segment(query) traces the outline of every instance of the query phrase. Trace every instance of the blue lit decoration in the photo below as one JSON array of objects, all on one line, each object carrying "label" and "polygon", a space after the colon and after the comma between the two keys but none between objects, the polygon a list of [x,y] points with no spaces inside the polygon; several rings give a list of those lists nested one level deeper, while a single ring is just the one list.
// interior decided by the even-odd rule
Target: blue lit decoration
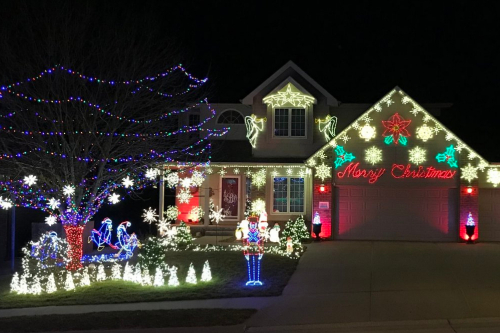
[{"label": "blue lit decoration", "polygon": [[243,238],[243,251],[247,264],[248,280],[245,285],[255,286],[256,285],[262,285],[260,279],[261,261],[264,254],[263,237],[259,231],[258,224],[258,217],[254,216],[250,216],[248,219],[249,225],[248,234],[247,238]]},{"label": "blue lit decoration", "polygon": [[456,159],[455,158],[455,150],[453,145],[449,145],[451,146],[447,147],[444,153],[438,153],[436,156],[436,160],[440,163],[447,163],[451,167],[458,168],[458,164]]},{"label": "blue lit decoration", "polygon": [[343,165],[344,163],[352,161],[356,157],[351,153],[347,153],[342,146],[337,145],[335,149],[334,150],[337,156],[337,157],[334,163],[336,168]]},{"label": "blue lit decoration", "polygon": [[[215,117],[216,112],[206,99],[190,98],[186,95],[207,83],[207,78],[199,79],[189,73],[179,64],[157,74],[129,80],[112,80],[87,75],[61,65],[51,67],[27,79],[0,86],[0,133],[4,142],[0,157],[0,161],[23,162],[21,178],[29,175],[29,166],[42,171],[37,175],[38,183],[26,183],[21,179],[5,179],[0,182],[0,194],[7,192],[15,197],[15,205],[39,210],[49,214],[52,219],[63,224],[69,245],[68,254],[71,262],[66,267],[72,271],[81,268],[83,226],[90,221],[110,196],[120,190],[121,199],[136,191],[155,184],[157,180],[146,177],[146,172],[152,165],[190,160],[192,156],[209,162],[211,158],[211,138],[224,136],[230,128],[211,129],[203,128]],[[111,224],[103,223],[100,230],[93,230],[91,238],[101,250],[105,245],[119,248],[123,254],[129,255],[138,244],[135,234],[129,235],[125,228],[118,231],[120,237],[117,244],[111,244]],[[208,113],[195,124],[178,126],[172,126],[172,121],[176,124],[176,117],[202,107],[208,108]],[[139,112],[137,104],[146,93],[155,108],[148,114]],[[198,137],[184,143],[182,134],[199,132]],[[182,81],[169,85],[166,79],[173,76],[175,71]],[[173,98],[182,94],[181,107],[175,108]],[[144,149],[132,149],[143,145],[146,140],[152,148]],[[125,178],[131,179],[133,186],[125,186],[122,182]],[[101,137],[110,138],[104,146],[98,143]],[[45,168],[39,168],[40,160],[49,160]],[[80,122],[76,114],[90,121]],[[73,188],[73,192],[64,193],[64,188]],[[50,91],[52,95],[39,95],[45,91]],[[74,118],[68,110],[77,111]],[[31,128],[25,124],[37,124]],[[59,84],[59,79],[68,84]],[[186,105],[186,100],[194,101]],[[42,170],[51,169],[49,173]]]},{"label": "blue lit decoration", "polygon": [[116,256],[120,256],[125,249],[125,256],[128,258],[132,256],[135,249],[138,245],[140,247],[141,245],[135,233],[133,233],[130,235],[127,233],[126,228],[131,226],[131,222],[125,221],[118,226],[117,231],[117,237],[118,241],[115,245],[115,247],[120,249]]},{"label": "blue lit decoration", "polygon": [[98,247],[98,251],[100,251],[104,248],[106,244],[115,249],[119,248],[111,243],[112,229],[112,220],[106,217],[102,222],[101,226],[99,230],[93,229],[90,236],[88,242],[90,243],[92,240]]},{"label": "blue lit decoration", "polygon": [[62,258],[58,258],[58,252],[60,249],[61,244],[60,244],[62,240],[58,237],[56,231],[49,231],[41,236],[40,240],[38,242],[32,243],[30,255],[34,258],[40,261],[42,268],[46,268],[51,265],[62,266],[66,264],[66,263]]}]

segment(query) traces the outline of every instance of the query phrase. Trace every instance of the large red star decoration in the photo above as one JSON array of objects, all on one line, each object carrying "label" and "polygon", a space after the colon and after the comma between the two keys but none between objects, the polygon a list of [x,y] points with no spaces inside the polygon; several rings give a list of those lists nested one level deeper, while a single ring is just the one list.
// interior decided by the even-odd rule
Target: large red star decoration
[{"label": "large red star decoration", "polygon": [[406,145],[407,141],[406,137],[410,136],[410,134],[407,129],[406,129],[411,122],[411,120],[405,120],[397,113],[393,114],[387,121],[382,121],[383,126],[386,128],[382,135],[385,137],[384,143],[389,144],[393,142],[396,144],[400,143]]}]

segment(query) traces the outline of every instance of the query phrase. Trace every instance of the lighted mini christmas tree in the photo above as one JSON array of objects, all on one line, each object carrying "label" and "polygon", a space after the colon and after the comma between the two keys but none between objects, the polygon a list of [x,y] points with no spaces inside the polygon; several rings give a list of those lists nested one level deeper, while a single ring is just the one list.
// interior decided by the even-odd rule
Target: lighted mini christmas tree
[{"label": "lighted mini christmas tree", "polygon": [[168,282],[168,286],[177,286],[180,284],[177,275],[177,267],[173,266],[169,268],[169,272],[170,274]]},{"label": "lighted mini christmas tree", "polygon": [[187,226],[182,220],[177,228],[177,232],[175,236],[175,242],[180,248],[185,247],[188,245],[192,244],[193,238],[191,234],[189,226]]},{"label": "lighted mini christmas tree", "polygon": [[197,280],[195,270],[193,264],[192,262],[189,267],[186,279],[186,283],[193,284],[197,284]]},{"label": "lighted mini christmas tree", "polygon": [[150,273],[149,275],[149,269],[146,268],[142,270],[142,280],[141,284],[144,286],[150,286],[152,285]]},{"label": "lighted mini christmas tree", "polygon": [[21,276],[20,280],[19,285],[18,293],[21,294],[27,294],[28,292],[27,275],[26,273],[23,273]]},{"label": "lighted mini christmas tree", "polygon": [[121,270],[121,265],[115,262],[112,266],[111,274],[111,278],[114,280],[120,280],[122,279]]},{"label": "lighted mini christmas tree", "polygon": [[212,279],[211,271],[208,260],[206,260],[204,264],[201,279],[201,281],[206,282],[211,281]]},{"label": "lighted mini christmas tree", "polygon": [[142,272],[140,264],[136,264],[134,272],[134,278],[133,282],[140,284],[142,284]]},{"label": "lighted mini christmas tree", "polygon": [[96,277],[96,281],[98,282],[106,280],[106,274],[104,269],[104,265],[102,263],[98,265],[98,268]]},{"label": "lighted mini christmas tree", "polygon": [[72,272],[71,271],[67,271],[66,276],[65,285],[64,283],[64,288],[66,291],[70,291],[75,289],[74,281],[73,280]]},{"label": "lighted mini christmas tree", "polygon": [[34,295],[39,295],[42,293],[42,289],[39,277],[38,276],[34,276],[31,284],[29,288],[29,292],[27,293]]},{"label": "lighted mini christmas tree", "polygon": [[468,226],[475,226],[475,222],[472,216],[471,212],[469,212],[468,217],[466,224]]},{"label": "lighted mini christmas tree", "polygon": [[164,281],[163,272],[161,268],[157,266],[154,278],[153,286],[158,287],[160,287],[164,285]]},{"label": "lighted mini christmas tree", "polygon": [[280,240],[280,246],[285,248],[287,243],[287,238],[290,236],[295,247],[295,245],[301,246],[301,242],[306,239],[310,239],[310,235],[304,221],[303,217],[299,216],[295,221],[292,220],[288,220],[282,233]]},{"label": "lighted mini christmas tree", "polygon": [[123,280],[126,281],[134,282],[134,276],[132,267],[128,264],[130,263],[128,261],[125,266],[123,276]]},{"label": "lighted mini christmas tree", "polygon": [[46,283],[45,290],[46,293],[52,293],[58,290],[57,289],[57,288],[54,275],[55,274],[51,273],[48,278]]},{"label": "lighted mini christmas tree", "polygon": [[91,282],[90,281],[89,271],[88,273],[89,268],[87,267],[86,266],[83,270],[82,277],[79,284],[81,287],[86,286],[90,286]]},{"label": "lighted mini christmas tree", "polygon": [[19,286],[20,282],[18,273],[16,272],[15,272],[12,279],[10,286],[10,291],[18,293],[19,291]]}]

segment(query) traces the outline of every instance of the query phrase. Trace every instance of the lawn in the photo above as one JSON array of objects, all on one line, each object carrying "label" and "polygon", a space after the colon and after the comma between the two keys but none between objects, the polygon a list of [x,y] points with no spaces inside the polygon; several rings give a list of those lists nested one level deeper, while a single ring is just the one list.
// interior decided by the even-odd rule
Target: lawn
[{"label": "lawn", "polygon": [[[56,305],[97,304],[183,300],[237,297],[275,296],[280,295],[297,266],[299,260],[271,254],[265,254],[262,260],[261,277],[264,286],[254,287],[245,287],[246,277],[246,260],[241,252],[205,252],[183,251],[181,252],[168,252],[166,262],[169,266],[174,265],[178,267],[178,277],[181,285],[177,287],[146,287],[130,282],[108,280],[101,282],[94,282],[90,287],[79,287],[74,291],[58,291],[52,294],[32,295],[20,295],[9,292],[10,279],[0,279],[0,308],[34,307]],[[195,285],[185,284],[185,280],[190,263],[193,262],[196,272],[197,278],[200,279],[203,265],[208,258],[213,278],[211,282],[199,282]]]},{"label": "lawn", "polygon": [[37,332],[60,331],[93,330],[118,329],[157,328],[174,327],[198,327],[215,326],[236,325],[242,323],[257,311],[253,309],[191,309],[189,310],[163,310],[141,311],[130,311],[95,313],[88,313],[83,316],[79,314],[51,315],[23,317],[0,318],[0,328],[1,332]]}]

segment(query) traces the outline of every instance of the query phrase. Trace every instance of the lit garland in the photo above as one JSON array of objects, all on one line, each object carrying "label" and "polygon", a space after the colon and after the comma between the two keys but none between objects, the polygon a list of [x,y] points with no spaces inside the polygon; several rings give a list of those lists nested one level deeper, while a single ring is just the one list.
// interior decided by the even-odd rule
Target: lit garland
[{"label": "lit garland", "polygon": [[262,132],[264,128],[264,124],[267,120],[267,118],[258,118],[254,115],[253,114],[250,116],[246,116],[244,120],[245,122],[247,132],[246,136],[250,143],[253,148],[257,147],[256,146],[256,143],[259,132]]},{"label": "lit garland", "polygon": [[409,150],[409,161],[414,164],[419,165],[425,162],[426,160],[426,150],[417,146]]},{"label": "lit garland", "polygon": [[382,161],[382,150],[374,146],[371,147],[365,150],[365,161],[373,165],[374,165]]},{"label": "lit garland", "polygon": [[325,119],[324,120],[317,118],[315,119],[315,123],[319,123],[318,124],[319,131],[323,133],[327,142],[329,141],[335,136],[335,132],[337,123],[337,118],[338,117],[334,116],[327,115]]},{"label": "lit garland", "polygon": [[263,100],[263,103],[270,105],[273,108],[281,107],[287,105],[291,105],[295,107],[299,107],[306,108],[314,103],[315,101],[314,97],[301,93],[297,88],[290,83],[288,83],[283,89],[274,94],[266,96]]}]

